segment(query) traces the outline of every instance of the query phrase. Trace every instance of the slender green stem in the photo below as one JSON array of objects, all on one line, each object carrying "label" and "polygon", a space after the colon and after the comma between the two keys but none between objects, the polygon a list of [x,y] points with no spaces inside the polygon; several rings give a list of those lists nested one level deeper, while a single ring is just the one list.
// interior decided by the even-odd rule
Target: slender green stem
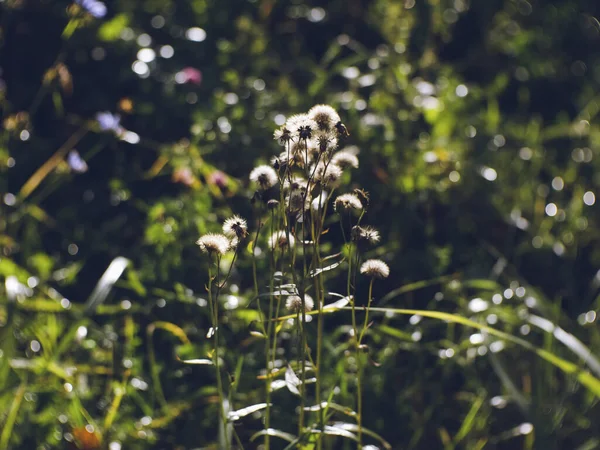
[{"label": "slender green stem", "polygon": [[364,324],[359,337],[358,344],[360,347],[362,340],[362,339],[368,327],[368,322],[369,312],[372,301],[372,289],[374,281],[374,277],[373,279],[372,277],[369,286],[368,297],[368,301],[367,306],[365,310]]},{"label": "slender green stem", "polygon": [[[218,315],[218,297],[213,299],[212,290],[212,284],[213,280],[211,266],[209,265],[208,275],[209,275],[208,287],[209,303],[211,307],[212,322],[214,342],[214,361],[216,373],[218,397],[219,397],[219,407],[223,429],[223,436],[225,443],[225,449],[229,449],[228,435],[227,430],[227,419],[224,404],[224,393],[222,380],[221,376],[219,356],[219,338]],[[220,263],[220,258],[216,257],[217,271],[217,286],[218,284],[219,271]]]},{"label": "slender green stem", "polygon": [[[322,342],[323,338],[324,316],[322,312],[322,308],[324,303],[324,289],[322,272],[315,277],[315,291],[318,308],[317,333],[317,359],[315,367],[316,385],[315,390],[316,404],[319,405],[318,414],[318,418],[319,428],[322,432],[317,436],[317,449],[321,450],[323,445],[324,416],[324,412],[321,406],[321,388],[322,390],[321,380]],[[322,207],[321,196],[319,200],[318,212],[315,220],[311,220],[311,226],[313,246],[313,269],[320,268],[322,264],[320,252],[320,240],[322,225],[321,214],[323,214]],[[318,226],[315,230],[315,223]]]}]

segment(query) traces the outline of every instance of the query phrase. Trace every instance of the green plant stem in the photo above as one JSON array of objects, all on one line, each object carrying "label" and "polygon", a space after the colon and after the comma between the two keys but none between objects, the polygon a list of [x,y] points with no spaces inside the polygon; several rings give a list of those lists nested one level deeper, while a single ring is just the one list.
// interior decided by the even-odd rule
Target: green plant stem
[{"label": "green plant stem", "polygon": [[[208,274],[209,276],[208,287],[209,303],[211,306],[212,324],[214,336],[214,361],[216,372],[218,396],[219,398],[219,406],[221,418],[223,425],[223,436],[225,443],[225,448],[229,449],[228,435],[227,430],[227,420],[224,405],[224,394],[223,385],[221,377],[219,354],[218,306],[218,298],[213,299],[212,290],[212,282],[213,280],[211,268],[209,264]],[[220,258],[216,257],[217,271],[217,285],[218,281],[220,262]]]},{"label": "green plant stem", "polygon": [[[305,298],[306,296],[304,283],[307,269],[306,252],[305,226],[306,218],[304,207],[305,200],[304,196],[302,200],[303,216],[301,234],[303,250],[303,269],[299,291],[301,300],[301,325],[300,329],[301,333],[301,349],[299,356],[301,359],[301,392],[299,431],[299,436],[302,432],[304,427],[306,395],[306,359],[305,355],[307,350],[306,325],[306,311]],[[304,194],[306,197],[307,193]]]},{"label": "green plant stem", "polygon": [[[271,320],[273,316],[273,301],[274,281],[275,260],[273,251],[270,261],[269,288],[270,289],[269,304],[267,334],[265,338],[265,362],[266,374],[265,395],[266,401],[265,422],[265,429],[270,429],[270,414],[271,410],[270,406],[271,400],[271,359],[270,348],[271,342],[270,340],[274,325],[274,322]],[[270,450],[270,438],[269,433],[265,434],[264,444],[265,450]],[[270,227],[271,235],[274,233],[274,213],[272,210]],[[255,277],[255,287],[257,291],[257,283]],[[276,342],[276,336],[273,337],[275,344]],[[257,233],[257,241],[258,239],[258,231]],[[258,297],[258,292],[256,294]]]},{"label": "green plant stem", "polygon": [[363,367],[361,357],[361,343],[368,326],[368,320],[369,312],[372,300],[372,290],[374,278],[372,278],[369,285],[368,298],[367,305],[365,309],[365,314],[363,326],[357,341],[357,363],[358,367],[357,386],[358,404],[357,408],[358,426],[358,449],[362,448],[362,386],[361,384]]},{"label": "green plant stem", "polygon": [[[323,445],[323,441],[325,421],[325,412],[321,406],[321,392],[322,388],[321,379],[322,351],[323,340],[324,320],[323,306],[324,304],[324,285],[323,274],[320,273],[315,279],[315,289],[318,305],[317,338],[317,353],[316,376],[316,404],[319,405],[318,414],[319,427],[321,432],[317,438],[317,449],[321,450]],[[314,259],[313,269],[321,268],[323,263],[320,252],[320,238],[322,234],[327,207],[334,191],[333,188],[324,202],[319,201],[319,205],[316,223],[318,226],[315,231],[314,225],[312,228],[313,232],[312,238],[314,245]]]},{"label": "green plant stem", "polygon": [[372,289],[374,281],[374,278],[371,278],[370,285],[369,283],[368,300],[367,307],[366,307],[363,327],[361,331],[358,343],[359,347],[362,343],[362,339],[368,327],[368,322],[369,312],[372,301]]},{"label": "green plant stem", "polygon": [[[359,352],[359,342],[356,315],[355,298],[352,294],[352,286],[351,282],[353,269],[353,248],[352,243],[349,243],[349,249],[347,287],[347,294],[350,301],[351,307],[353,338],[355,342],[355,350],[357,369],[357,375],[356,379],[357,387],[357,413],[358,437],[358,442],[357,447],[359,450],[362,446],[362,398],[361,375],[361,360]],[[354,252],[358,254],[358,249]]]}]

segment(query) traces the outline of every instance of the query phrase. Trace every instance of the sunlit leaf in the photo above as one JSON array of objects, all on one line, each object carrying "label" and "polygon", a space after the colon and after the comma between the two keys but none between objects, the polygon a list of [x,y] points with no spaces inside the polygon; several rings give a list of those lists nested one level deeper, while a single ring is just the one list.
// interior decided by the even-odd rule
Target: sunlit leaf
[{"label": "sunlit leaf", "polygon": [[285,373],[285,382],[287,387],[289,391],[296,395],[300,396],[300,392],[297,387],[303,383],[300,379],[295,373],[291,366],[288,366]]},{"label": "sunlit leaf", "polygon": [[[361,427],[362,434],[369,436],[377,440],[383,445],[385,449],[391,450],[392,446],[382,437],[378,434],[369,429]],[[357,433],[359,429],[358,425],[352,423],[336,422],[333,426],[339,429],[350,431]]]},{"label": "sunlit leaf", "polygon": [[251,414],[266,408],[268,404],[264,403],[252,405],[235,411],[231,411],[227,414],[229,419],[234,421]]},{"label": "sunlit leaf", "polygon": [[288,442],[293,442],[296,440],[296,436],[273,428],[262,430],[258,432],[251,436],[250,441],[252,442],[257,438],[261,436],[267,435],[280,438]]},{"label": "sunlit leaf", "polygon": [[188,360],[181,360],[181,362],[185,364],[200,365],[214,365],[213,361],[208,359],[192,359]]}]

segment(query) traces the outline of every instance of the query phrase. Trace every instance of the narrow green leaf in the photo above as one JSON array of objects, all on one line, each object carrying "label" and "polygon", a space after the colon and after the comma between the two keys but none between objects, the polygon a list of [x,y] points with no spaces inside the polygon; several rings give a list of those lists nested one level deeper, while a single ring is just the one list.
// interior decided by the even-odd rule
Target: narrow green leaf
[{"label": "narrow green leaf", "polygon": [[[451,322],[460,324],[483,331],[521,346],[533,352],[543,359],[552,364],[567,374],[572,375],[595,395],[600,398],[600,380],[587,371],[583,370],[577,365],[561,358],[546,350],[539,348],[523,339],[517,337],[510,334],[476,322],[458,315],[443,312],[423,310],[370,307],[371,313],[391,313],[403,315],[419,315],[447,322]],[[278,318],[279,322],[295,317],[295,315],[288,315]],[[365,311],[365,307],[355,307],[355,311]],[[318,313],[318,311],[311,311],[306,315],[313,315]],[[335,311],[323,309],[323,313],[329,313]],[[350,312],[351,308],[346,307],[342,309]]]},{"label": "narrow green leaf", "polygon": [[280,430],[270,428],[268,429],[262,430],[254,434],[250,439],[251,442],[257,438],[261,436],[267,435],[280,438],[288,442],[294,442],[297,437],[289,433],[284,432]]},{"label": "narrow green leaf", "polygon": [[9,443],[13,428],[16,421],[18,412],[20,408],[27,386],[25,382],[22,382],[19,387],[15,393],[10,409],[6,418],[2,432],[0,435],[0,450],[7,450],[9,447]]},{"label": "narrow green leaf", "polygon": [[189,360],[181,360],[181,362],[185,364],[200,365],[212,365],[214,364],[213,361],[212,361],[208,359],[193,359]]},{"label": "narrow green leaf", "polygon": [[459,443],[466,437],[473,427],[475,419],[479,411],[485,400],[485,395],[482,395],[474,401],[472,406],[464,420],[461,427],[457,433],[454,438],[454,443],[455,445]]},{"label": "narrow green leaf", "polygon": [[261,403],[253,405],[234,411],[230,411],[228,414],[228,419],[232,421],[236,421],[243,417],[266,408],[268,403]]},{"label": "narrow green leaf", "polygon": [[[378,434],[369,429],[361,427],[362,434],[369,436],[375,439],[381,443],[386,450],[391,450],[392,448],[390,444],[382,437]],[[335,427],[350,431],[357,433],[359,429],[358,424],[339,422],[334,423]]]}]

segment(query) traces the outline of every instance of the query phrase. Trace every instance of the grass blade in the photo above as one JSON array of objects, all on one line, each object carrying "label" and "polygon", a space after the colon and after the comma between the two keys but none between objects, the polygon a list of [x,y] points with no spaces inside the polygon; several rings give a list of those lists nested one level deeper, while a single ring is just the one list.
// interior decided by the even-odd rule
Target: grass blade
[{"label": "grass blade", "polygon": [[2,432],[0,436],[0,450],[7,450],[14,425],[16,421],[17,415],[24,396],[27,385],[24,381],[19,386],[16,392],[5,422]]}]

